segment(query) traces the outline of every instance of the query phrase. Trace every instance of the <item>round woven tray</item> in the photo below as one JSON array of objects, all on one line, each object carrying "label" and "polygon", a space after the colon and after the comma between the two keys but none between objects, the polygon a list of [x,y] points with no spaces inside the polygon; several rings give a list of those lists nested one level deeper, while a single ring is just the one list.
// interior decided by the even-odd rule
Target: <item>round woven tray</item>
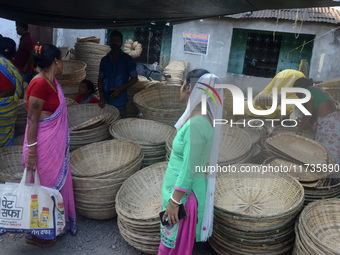
[{"label": "round woven tray", "polygon": [[77,60],[64,60],[63,63],[63,73],[61,74],[56,75],[56,78],[60,84],[61,85],[63,86],[75,84],[79,85],[79,81],[80,83],[86,76],[86,70],[85,72],[86,66],[87,66],[85,62]]},{"label": "round woven tray", "polygon": [[303,164],[329,164],[329,153],[321,143],[315,141],[295,134],[287,133],[282,133],[267,139],[265,144],[267,148],[272,154],[276,155],[281,158],[286,159],[289,161],[295,162]]},{"label": "round woven tray", "polygon": [[310,254],[340,254],[340,199],[327,199],[311,203],[305,207],[300,216],[297,224],[298,242],[299,250],[305,250]]},{"label": "round woven tray", "polygon": [[[241,224],[245,223],[245,227],[255,231],[260,228],[263,231],[271,228],[271,222],[282,222],[296,215],[302,207],[304,196],[304,190],[301,184],[293,178],[284,174],[278,173],[270,173],[262,174],[262,172],[255,172],[261,166],[252,164],[244,165],[234,165],[240,172],[242,167],[256,167],[253,172],[241,173],[223,173],[216,179],[215,204],[215,210],[219,211],[221,215],[227,218],[230,217],[230,223],[235,222]],[[250,227],[249,222],[253,222]],[[242,168],[245,169],[252,169],[250,168]]]},{"label": "round woven tray", "polygon": [[110,133],[114,138],[128,140],[135,143],[139,144],[143,148],[144,145],[151,146],[163,145],[164,146],[166,138],[176,129],[155,121],[133,118],[125,119],[119,120],[110,126]]},{"label": "round woven tray", "polygon": [[174,86],[160,86],[158,87],[154,87],[143,90],[135,95],[133,99],[135,104],[145,119],[155,120],[169,125],[173,126],[184,112],[186,105],[180,101],[180,87]]},{"label": "round woven tray", "polygon": [[[109,131],[109,127],[112,123],[120,118],[120,115],[118,109],[110,105],[107,105],[103,108],[98,107],[98,105],[94,104],[86,104],[82,105],[78,105],[72,106],[68,108],[68,119],[70,130],[70,136],[71,142],[70,146],[71,151],[87,144],[102,141],[111,137]],[[104,122],[99,126],[95,127],[85,130],[72,131],[73,127],[86,123],[86,125],[90,125],[92,121],[97,121],[98,116],[102,115],[108,113],[110,114],[110,117],[106,118]]]},{"label": "round woven tray", "polygon": [[242,169],[242,167],[262,167],[254,164],[243,165],[234,165],[236,169],[235,173],[219,173],[216,182],[213,235],[210,241],[213,248],[220,254],[290,254],[294,244],[294,227],[295,219],[303,206],[303,187],[296,180],[289,176],[282,174],[257,172],[255,168]]},{"label": "round woven tray", "polygon": [[116,139],[114,140],[99,142],[87,145],[80,148],[72,152],[70,156],[70,160],[72,175],[79,177],[97,177],[117,171],[130,165],[139,157],[141,153],[141,149],[138,145],[131,142]]},{"label": "round woven tray", "polygon": [[229,127],[224,124],[221,128],[220,141],[220,145],[219,152],[218,161],[220,165],[226,165],[238,163],[246,162],[251,159],[252,154],[252,140],[248,133],[237,127]]},{"label": "round woven tray", "polygon": [[22,159],[23,153],[23,149],[22,145],[20,146],[12,146],[8,147],[0,148],[0,183],[5,182],[12,182],[19,183],[22,178],[23,172]]},{"label": "round woven tray", "polygon": [[110,133],[114,138],[127,140],[138,144],[141,146],[144,156],[143,165],[145,166],[164,161],[166,153],[165,142],[166,138],[174,131],[174,128],[156,121],[147,120],[132,118],[128,119],[123,119],[118,121],[114,123],[110,126]]},{"label": "round woven tray", "polygon": [[157,254],[160,239],[159,218],[159,213],[161,209],[162,192],[162,184],[168,162],[162,162],[142,169],[126,180],[118,192],[116,198],[116,208],[118,216],[118,226],[121,234],[128,243],[137,249],[150,254]]}]

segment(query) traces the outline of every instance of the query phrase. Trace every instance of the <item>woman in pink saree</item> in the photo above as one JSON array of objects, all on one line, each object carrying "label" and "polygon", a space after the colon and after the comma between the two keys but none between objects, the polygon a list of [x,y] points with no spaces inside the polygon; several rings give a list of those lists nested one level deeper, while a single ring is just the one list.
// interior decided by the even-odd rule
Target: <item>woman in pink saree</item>
[{"label": "woman in pink saree", "polygon": [[[41,72],[34,77],[30,83],[27,90],[27,101],[28,119],[26,129],[23,151],[23,165],[27,170],[31,170],[31,182],[33,182],[33,171],[38,171],[41,185],[59,190],[63,198],[65,213],[65,219],[67,223],[65,233],[69,232],[73,235],[77,233],[75,206],[74,204],[73,187],[69,159],[69,146],[70,142],[67,118],[67,109],[63,93],[60,85],[54,76],[61,73],[63,67],[60,50],[53,45],[36,46],[33,54],[35,63],[41,68]],[[44,240],[32,235],[27,235],[26,238],[27,243],[42,247],[49,247],[54,245],[57,240]]]}]

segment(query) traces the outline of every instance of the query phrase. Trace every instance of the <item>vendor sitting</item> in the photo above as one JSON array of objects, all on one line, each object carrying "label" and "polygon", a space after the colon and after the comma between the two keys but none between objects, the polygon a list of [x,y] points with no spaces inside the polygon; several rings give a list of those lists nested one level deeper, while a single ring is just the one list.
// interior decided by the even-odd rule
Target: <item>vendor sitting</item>
[{"label": "vendor sitting", "polygon": [[86,80],[86,79],[82,81],[81,82],[78,89],[79,94],[76,96],[75,101],[80,104],[97,103],[99,102],[99,100],[95,94],[95,88],[93,83],[89,80]]}]

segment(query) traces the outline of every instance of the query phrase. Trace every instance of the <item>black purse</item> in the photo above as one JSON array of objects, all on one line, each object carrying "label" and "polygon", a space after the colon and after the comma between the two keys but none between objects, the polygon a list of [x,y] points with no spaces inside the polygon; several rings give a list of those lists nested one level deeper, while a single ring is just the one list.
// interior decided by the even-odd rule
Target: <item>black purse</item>
[{"label": "black purse", "polygon": [[[183,204],[180,204],[179,207],[178,216],[179,220],[183,219],[187,217],[187,213],[185,208]],[[166,217],[165,221],[162,221],[163,216],[165,212],[166,211],[163,211],[159,213],[160,219],[163,226],[165,225],[169,225],[168,218]]]}]

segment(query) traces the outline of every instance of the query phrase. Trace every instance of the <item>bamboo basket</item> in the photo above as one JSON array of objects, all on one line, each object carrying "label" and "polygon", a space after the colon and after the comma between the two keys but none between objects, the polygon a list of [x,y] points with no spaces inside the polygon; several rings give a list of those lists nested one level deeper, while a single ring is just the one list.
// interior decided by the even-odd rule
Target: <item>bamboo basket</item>
[{"label": "bamboo basket", "polygon": [[86,79],[90,80],[95,84],[97,84],[99,71],[100,60],[110,52],[110,47],[106,45],[101,45],[97,43],[93,42],[84,41],[82,42],[80,41],[75,44],[75,58],[84,62],[87,64],[86,71]]},{"label": "bamboo basket", "polygon": [[23,149],[22,145],[20,146],[12,146],[1,148],[0,149],[0,183],[7,182],[12,182],[19,183],[22,178],[23,172],[22,161],[23,153]]},{"label": "bamboo basket", "polygon": [[63,63],[63,70],[62,74],[60,74],[56,75],[56,78],[62,87],[64,86],[75,85],[78,87],[79,83],[86,77],[86,73],[85,68],[86,70],[86,65],[87,64],[82,61],[76,60],[64,60]]},{"label": "bamboo basket", "polygon": [[[140,169],[142,163],[143,155],[140,147],[136,144],[126,141],[115,139],[117,140],[106,141],[90,144],[76,150],[71,153],[70,158],[71,170],[73,177],[74,196],[77,211],[84,216],[94,219],[108,219],[116,215],[115,206],[115,197],[121,186],[127,178]],[[94,209],[99,209],[103,214],[96,213]]]},{"label": "bamboo basket", "polygon": [[[70,130],[70,140],[71,138],[70,149],[71,151],[80,147],[88,144],[105,140],[110,138],[109,127],[112,123],[120,118],[120,115],[118,109],[110,105],[106,105],[104,108],[100,108],[97,104],[82,104],[68,107],[68,119]],[[76,126],[84,126],[85,123],[87,127],[88,126],[93,124],[93,122],[97,121],[98,116],[109,113],[110,116],[105,115],[106,117],[104,122],[100,125],[92,128],[73,131],[72,132],[72,128]]]},{"label": "bamboo basket", "polygon": [[302,164],[328,164],[331,157],[329,153],[325,147],[320,143],[310,139],[304,137],[289,133],[282,133],[275,136],[271,137],[266,140],[266,146],[269,151],[273,154],[281,158],[286,159],[289,161],[296,162]]},{"label": "bamboo basket", "polygon": [[140,251],[151,254],[157,254],[158,248],[160,242],[159,213],[161,209],[162,191],[161,193],[163,180],[168,162],[163,162],[144,168],[127,179],[118,192],[116,198],[116,207],[118,218],[118,224],[119,230],[124,239],[131,245]]},{"label": "bamboo basket", "polygon": [[27,117],[26,100],[22,99],[19,99],[18,103],[17,118],[16,122],[15,123],[15,136],[25,135],[25,132],[27,121]]},{"label": "bamboo basket", "polygon": [[340,253],[340,212],[340,199],[328,199],[315,202],[308,205],[302,212],[296,226],[297,239],[295,243],[294,254],[306,254],[315,255],[322,254],[339,255]]},{"label": "bamboo basket", "polygon": [[[235,127],[229,127],[225,125],[221,126],[220,143],[218,161],[219,165],[223,166],[238,163],[244,163],[248,162],[249,163],[252,157],[253,153],[252,140],[249,134],[242,129]],[[169,135],[166,141],[166,147],[167,153],[166,158],[170,160],[170,156],[172,149],[172,144],[174,139],[176,135],[176,131]]]},{"label": "bamboo basket", "polygon": [[141,146],[144,156],[143,165],[146,166],[156,163],[164,161],[166,153],[165,142],[166,139],[175,129],[169,126],[155,121],[131,118],[120,120],[114,123],[110,127],[110,133],[114,138],[119,139],[127,140],[138,144]]},{"label": "bamboo basket", "polygon": [[133,99],[135,104],[144,117],[142,118],[158,121],[163,123],[169,125],[173,126],[178,120],[183,113],[186,107],[184,103],[180,102],[180,87],[172,86],[161,86],[159,87],[154,87],[146,89],[136,94]]},{"label": "bamboo basket", "polygon": [[233,165],[240,171],[219,174],[216,181],[213,235],[210,242],[214,250],[220,254],[289,254],[293,248],[294,242],[294,227],[295,219],[303,207],[304,195],[304,190],[300,183],[291,177],[280,173],[268,173],[264,175],[260,172],[253,171],[241,173],[241,167],[260,167],[260,165],[250,164],[246,165]]}]

